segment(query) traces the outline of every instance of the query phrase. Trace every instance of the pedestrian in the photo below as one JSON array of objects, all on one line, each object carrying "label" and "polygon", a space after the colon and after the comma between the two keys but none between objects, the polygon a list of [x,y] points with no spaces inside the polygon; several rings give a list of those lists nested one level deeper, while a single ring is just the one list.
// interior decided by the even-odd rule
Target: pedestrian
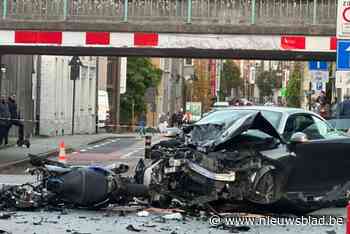
[{"label": "pedestrian", "polygon": [[340,103],[337,109],[338,109],[337,112],[338,118],[350,118],[350,98],[347,94],[347,96],[344,96],[344,101]]},{"label": "pedestrian", "polygon": [[6,145],[8,142],[6,142],[6,138],[8,131],[8,127],[10,123],[10,114],[9,110],[8,105],[6,102],[6,97],[2,95],[0,98],[0,145],[2,145],[4,140]]},{"label": "pedestrian", "polygon": [[338,101],[337,97],[334,97],[334,100],[331,104],[331,108],[330,113],[331,111],[331,117],[335,117],[337,116],[338,106]]},{"label": "pedestrian", "polygon": [[183,109],[181,108],[179,112],[177,114],[177,122],[178,128],[181,128],[182,127],[184,112],[183,114]]},{"label": "pedestrian", "polygon": [[171,116],[171,121],[170,122],[171,124],[170,125],[171,127],[175,127],[177,123],[177,113],[174,112]]},{"label": "pedestrian", "polygon": [[9,129],[10,129],[12,125],[14,125],[18,127],[18,136],[17,145],[19,145],[19,146],[24,144],[24,127],[23,123],[19,120],[20,117],[18,113],[16,100],[16,96],[14,95],[13,95],[8,98],[8,105],[11,119]]},{"label": "pedestrian", "polygon": [[141,137],[144,136],[145,136],[146,132],[146,118],[144,114],[145,113],[142,113],[139,120],[139,126],[138,131]]}]

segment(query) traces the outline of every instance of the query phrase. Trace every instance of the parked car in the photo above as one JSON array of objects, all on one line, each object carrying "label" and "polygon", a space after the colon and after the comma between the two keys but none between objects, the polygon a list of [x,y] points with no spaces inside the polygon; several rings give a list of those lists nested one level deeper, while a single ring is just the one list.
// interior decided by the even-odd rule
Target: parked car
[{"label": "parked car", "polygon": [[348,133],[350,133],[350,118],[329,118],[331,119],[327,119],[330,124],[335,128],[338,130]]},{"label": "parked car", "polygon": [[217,200],[248,200],[256,204],[270,205],[285,200],[291,202],[308,211],[339,202],[347,202],[347,193],[350,189],[350,159],[349,155],[350,145],[350,138],[341,132],[336,130],[325,120],[317,114],[300,109],[290,108],[258,106],[228,108],[210,113],[199,121],[183,130],[187,138],[161,142],[153,146],[151,156],[154,162],[144,170],[144,184],[156,190],[154,200],[167,200],[175,198],[189,205],[201,204]]},{"label": "parked car", "polygon": [[171,127],[173,128],[166,128],[165,131],[164,136],[169,137],[176,137],[181,134],[181,130],[180,129],[176,127]]},{"label": "parked car", "polygon": [[228,107],[230,106],[229,103],[230,102],[216,102],[213,104],[213,108]]}]

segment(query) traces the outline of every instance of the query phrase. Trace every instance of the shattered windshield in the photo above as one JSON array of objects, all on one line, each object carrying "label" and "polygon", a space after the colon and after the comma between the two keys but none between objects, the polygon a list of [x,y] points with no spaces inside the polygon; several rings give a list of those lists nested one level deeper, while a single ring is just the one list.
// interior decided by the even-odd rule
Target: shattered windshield
[{"label": "shattered windshield", "polygon": [[223,110],[221,111],[217,111],[210,114],[202,119],[196,123],[194,128],[191,134],[191,138],[193,142],[209,142],[218,138],[227,128],[233,124],[239,119],[257,111],[249,110],[239,110],[241,111],[233,110]]},{"label": "shattered windshield", "polygon": [[[245,116],[259,112],[259,110],[240,109],[242,110],[234,109],[227,109],[213,112],[196,123],[191,133],[191,137],[192,143],[197,144],[209,144],[214,141],[221,137],[224,131],[234,124],[240,119]],[[282,114],[278,112],[263,110],[265,111],[260,111],[263,116],[270,122],[275,129],[277,129],[281,119]],[[255,133],[262,132],[258,130],[254,130]]]},{"label": "shattered windshield", "polygon": [[[240,110],[234,109],[231,109],[227,110],[223,110],[217,111],[210,113],[205,117],[196,123],[196,125],[207,124],[221,124],[230,125],[239,118],[252,113],[258,112],[258,110],[250,110],[244,109]],[[275,111],[271,111],[263,110],[259,112],[261,112],[264,118],[266,118],[272,125],[275,129],[278,129],[282,115],[281,113]]]}]

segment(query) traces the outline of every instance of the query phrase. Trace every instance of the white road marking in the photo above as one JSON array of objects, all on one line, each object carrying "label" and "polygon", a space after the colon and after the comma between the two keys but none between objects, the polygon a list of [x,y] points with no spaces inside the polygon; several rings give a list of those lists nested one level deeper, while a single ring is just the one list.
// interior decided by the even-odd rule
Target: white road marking
[{"label": "white road marking", "polygon": [[133,154],[137,153],[137,152],[141,150],[139,149],[132,151],[126,154],[121,156],[120,158],[123,159],[125,159],[129,157]]},{"label": "white road marking", "polygon": [[86,152],[88,150],[84,149],[81,149],[80,152]]}]

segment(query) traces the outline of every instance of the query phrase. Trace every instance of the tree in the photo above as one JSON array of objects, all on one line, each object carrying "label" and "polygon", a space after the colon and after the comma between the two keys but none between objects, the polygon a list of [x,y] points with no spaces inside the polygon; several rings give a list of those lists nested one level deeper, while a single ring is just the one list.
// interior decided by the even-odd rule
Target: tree
[{"label": "tree", "polygon": [[121,95],[121,122],[124,123],[130,124],[132,119],[132,110],[135,116],[140,116],[146,109],[145,100],[144,96],[147,88],[152,87],[157,87],[161,79],[161,70],[155,67],[148,58],[128,58],[127,69],[127,86],[126,93]]},{"label": "tree", "polygon": [[292,73],[287,85],[286,95],[287,105],[290,107],[300,107],[301,103],[301,99],[300,94],[302,77],[300,65],[296,65],[296,66]]},{"label": "tree", "polygon": [[241,87],[243,83],[243,82],[241,78],[240,70],[238,66],[231,60],[226,60],[225,64],[224,62],[221,76],[220,89],[220,95],[229,96],[231,95],[231,89],[235,88],[237,94],[240,86]]},{"label": "tree", "polygon": [[272,70],[268,71],[264,71],[258,75],[256,82],[259,89],[260,95],[262,97],[268,97],[273,96],[273,90],[279,88],[281,82],[279,81],[280,77],[277,76],[276,71],[270,71]]}]

